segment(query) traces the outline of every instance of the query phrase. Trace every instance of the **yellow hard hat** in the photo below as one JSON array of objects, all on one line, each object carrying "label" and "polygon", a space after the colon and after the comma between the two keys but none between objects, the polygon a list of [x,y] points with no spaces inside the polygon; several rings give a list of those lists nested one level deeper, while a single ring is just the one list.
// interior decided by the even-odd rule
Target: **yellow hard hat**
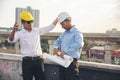
[{"label": "yellow hard hat", "polygon": [[34,20],[34,19],[30,12],[26,11],[23,11],[20,15],[20,19],[22,20],[29,21]]}]

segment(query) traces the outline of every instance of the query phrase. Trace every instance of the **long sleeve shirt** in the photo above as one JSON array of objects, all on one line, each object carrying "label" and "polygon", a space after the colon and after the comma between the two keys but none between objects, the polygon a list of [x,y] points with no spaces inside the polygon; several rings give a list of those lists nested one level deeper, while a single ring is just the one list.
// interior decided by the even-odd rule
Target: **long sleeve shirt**
[{"label": "long sleeve shirt", "polygon": [[19,31],[16,32],[14,38],[13,42],[12,40],[11,42],[8,38],[8,42],[13,43],[17,41],[19,41],[21,50],[22,57],[28,56],[32,57],[39,56],[43,53],[42,52],[40,40],[40,35],[42,35],[46,33],[54,28],[54,26],[52,23],[51,25],[41,28],[32,28],[32,31],[30,32],[26,31],[28,30],[23,29]]},{"label": "long sleeve shirt", "polygon": [[79,59],[80,58],[80,54],[83,46],[84,44],[83,40],[83,36],[81,32],[74,26],[75,27],[73,27],[69,30],[65,30],[67,31],[63,32],[63,34],[61,34],[55,42],[54,44],[54,48],[56,48],[60,47],[61,51],[63,51],[67,54],[65,55],[68,55],[74,58]]}]

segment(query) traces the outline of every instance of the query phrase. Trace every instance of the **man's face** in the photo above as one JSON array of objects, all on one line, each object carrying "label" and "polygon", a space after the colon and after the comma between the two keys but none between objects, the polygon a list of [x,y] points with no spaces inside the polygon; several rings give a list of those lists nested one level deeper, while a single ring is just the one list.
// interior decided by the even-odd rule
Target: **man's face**
[{"label": "man's face", "polygon": [[70,29],[71,26],[70,25],[71,23],[69,22],[71,21],[67,19],[65,20],[64,21],[60,23],[62,27],[63,28],[67,30]]},{"label": "man's face", "polygon": [[26,21],[22,22],[25,29],[29,29],[32,28],[33,23],[33,19],[32,21]]}]

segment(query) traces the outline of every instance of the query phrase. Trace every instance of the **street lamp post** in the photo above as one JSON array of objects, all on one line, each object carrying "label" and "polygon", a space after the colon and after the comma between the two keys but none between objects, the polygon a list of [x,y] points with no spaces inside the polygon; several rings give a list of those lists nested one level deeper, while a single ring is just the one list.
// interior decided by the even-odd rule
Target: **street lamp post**
[{"label": "street lamp post", "polygon": [[111,54],[110,45],[108,44],[106,44],[104,48],[105,50],[105,63],[111,64]]}]

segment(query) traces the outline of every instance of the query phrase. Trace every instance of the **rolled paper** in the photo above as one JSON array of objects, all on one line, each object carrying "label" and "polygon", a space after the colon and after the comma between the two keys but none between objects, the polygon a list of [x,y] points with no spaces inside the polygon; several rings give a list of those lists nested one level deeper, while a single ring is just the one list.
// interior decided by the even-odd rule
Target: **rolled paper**
[{"label": "rolled paper", "polygon": [[60,56],[48,54],[49,53],[43,53],[43,54],[45,57],[46,58],[53,62],[58,64],[66,68],[69,67],[69,66],[73,60],[74,59],[70,56],[66,55],[64,55],[64,58],[61,58]]}]

